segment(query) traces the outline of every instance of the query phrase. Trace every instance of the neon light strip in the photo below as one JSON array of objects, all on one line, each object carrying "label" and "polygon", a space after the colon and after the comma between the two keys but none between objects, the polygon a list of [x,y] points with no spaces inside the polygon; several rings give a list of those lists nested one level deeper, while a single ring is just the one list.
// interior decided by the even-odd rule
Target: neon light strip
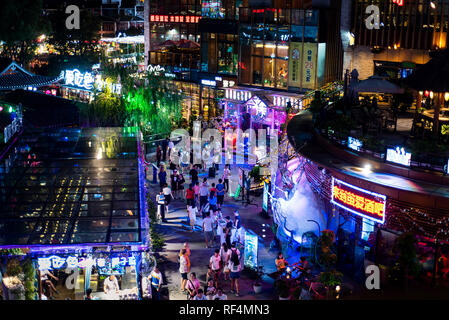
[{"label": "neon light strip", "polygon": [[[338,179],[332,177],[332,188],[331,203],[348,211],[354,214],[359,216],[379,223],[384,224],[385,220],[386,210],[386,196],[356,187]],[[354,210],[334,201],[334,182],[335,180],[344,185],[358,191],[378,197],[382,198],[384,201],[384,214],[382,218],[383,219],[377,219],[373,217],[367,215]]]}]

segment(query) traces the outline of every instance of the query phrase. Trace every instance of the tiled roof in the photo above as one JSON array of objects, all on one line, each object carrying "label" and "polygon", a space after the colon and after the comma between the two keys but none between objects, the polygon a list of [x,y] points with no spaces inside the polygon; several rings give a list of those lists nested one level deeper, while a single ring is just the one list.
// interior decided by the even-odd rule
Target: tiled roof
[{"label": "tiled roof", "polygon": [[49,77],[37,75],[29,75],[21,73],[14,73],[16,74],[2,75],[0,77],[0,90],[11,90],[30,87],[39,87],[51,84],[58,81],[60,79],[59,76],[55,77]]}]

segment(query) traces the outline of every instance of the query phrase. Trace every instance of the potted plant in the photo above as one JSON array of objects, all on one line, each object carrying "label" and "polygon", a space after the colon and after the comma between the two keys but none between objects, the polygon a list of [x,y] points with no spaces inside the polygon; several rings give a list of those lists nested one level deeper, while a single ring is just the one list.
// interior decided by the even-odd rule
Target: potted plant
[{"label": "potted plant", "polygon": [[264,273],[263,268],[263,266],[259,266],[256,271],[256,275],[255,279],[253,283],[253,287],[255,294],[260,294],[262,291],[262,277]]},{"label": "potted plant", "polygon": [[275,288],[280,300],[289,300],[290,294],[290,289],[286,280],[282,279],[278,279],[275,283]]}]

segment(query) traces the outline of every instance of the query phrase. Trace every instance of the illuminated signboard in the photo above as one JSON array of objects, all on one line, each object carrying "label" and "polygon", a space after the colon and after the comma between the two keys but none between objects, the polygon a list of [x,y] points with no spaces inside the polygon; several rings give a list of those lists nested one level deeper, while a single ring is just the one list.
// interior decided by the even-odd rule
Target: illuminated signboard
[{"label": "illuminated signboard", "polygon": [[267,105],[257,96],[253,96],[247,103],[247,105],[250,110],[254,110],[255,114],[262,118],[267,116]]},{"label": "illuminated signboard", "polygon": [[396,147],[395,149],[389,148],[387,150],[386,160],[395,163],[407,166],[410,166],[411,157],[411,153],[406,152],[403,148]]},{"label": "illuminated signboard", "polygon": [[160,22],[181,23],[198,23],[200,18],[202,17],[198,16],[192,16],[172,15],[150,15],[150,22]]},{"label": "illuminated signboard", "polygon": [[216,81],[212,80],[202,79],[201,82],[201,84],[209,86],[216,86]]},{"label": "illuminated signboard", "polygon": [[332,193],[331,202],[335,205],[340,207],[350,212],[365,218],[382,224],[385,222],[386,200],[386,196],[365,190],[349,184],[340,180],[333,178],[332,181]]},{"label": "illuminated signboard", "polygon": [[352,137],[348,137],[348,147],[356,151],[360,151],[360,149],[363,145],[363,143],[359,140]]},{"label": "illuminated signboard", "polygon": [[[71,256],[66,257],[62,257],[54,255],[53,256],[45,257],[38,258],[38,266],[39,270],[46,270],[68,268],[84,268],[89,265],[92,266],[97,266],[98,268],[102,268],[106,266],[106,258],[91,258]],[[119,266],[136,266],[136,258],[132,256],[126,257],[121,257],[113,257],[111,260],[111,265],[113,269]]]},{"label": "illuminated signboard", "polygon": [[263,199],[263,206],[262,206],[264,211],[267,211],[268,207],[268,185],[269,187],[268,183],[264,182]]},{"label": "illuminated signboard", "polygon": [[258,236],[250,233],[246,231],[245,234],[245,239],[244,260],[244,265],[251,268],[256,268],[258,263]]},{"label": "illuminated signboard", "polygon": [[91,90],[93,87],[95,80],[93,76],[90,72],[81,73],[78,69],[73,69],[75,70],[66,70],[64,74],[65,84],[87,89],[87,90]]},{"label": "illuminated signboard", "polygon": [[403,0],[392,0],[392,2],[397,4],[399,6],[403,6],[404,2]]}]

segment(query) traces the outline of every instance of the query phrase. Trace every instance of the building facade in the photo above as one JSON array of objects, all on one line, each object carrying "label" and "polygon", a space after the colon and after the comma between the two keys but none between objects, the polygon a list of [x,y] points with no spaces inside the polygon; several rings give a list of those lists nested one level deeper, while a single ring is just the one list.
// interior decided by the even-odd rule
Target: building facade
[{"label": "building facade", "polygon": [[389,0],[373,1],[362,0],[348,1],[344,0],[344,14],[342,19],[346,19],[347,30],[341,34],[348,38],[349,43],[345,51],[344,69],[357,69],[362,80],[374,74],[386,74],[393,78],[405,78],[418,65],[423,64],[429,61],[431,52],[446,47],[449,9],[449,1],[445,0],[428,1],[424,0],[396,1]]}]

